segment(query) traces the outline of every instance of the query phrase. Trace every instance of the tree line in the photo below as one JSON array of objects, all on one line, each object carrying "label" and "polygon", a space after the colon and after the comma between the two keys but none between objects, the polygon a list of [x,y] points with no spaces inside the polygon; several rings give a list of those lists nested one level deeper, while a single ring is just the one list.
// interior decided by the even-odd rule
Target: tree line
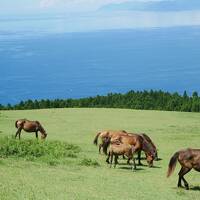
[{"label": "tree line", "polygon": [[132,90],[124,94],[118,93],[110,93],[104,96],[96,95],[98,96],[93,97],[74,99],[68,98],[70,99],[59,99],[49,100],[51,99],[33,100],[21,101],[20,103],[13,105],[10,104],[6,105],[0,105],[0,110],[21,110],[34,109],[55,108],[114,108],[138,109],[145,110],[158,110],[173,111],[196,112],[200,112],[200,98],[197,92],[193,92],[192,95],[188,95],[186,91],[182,95],[176,92],[175,93],[165,92],[160,90],[156,91],[151,90],[149,91],[134,91]]}]

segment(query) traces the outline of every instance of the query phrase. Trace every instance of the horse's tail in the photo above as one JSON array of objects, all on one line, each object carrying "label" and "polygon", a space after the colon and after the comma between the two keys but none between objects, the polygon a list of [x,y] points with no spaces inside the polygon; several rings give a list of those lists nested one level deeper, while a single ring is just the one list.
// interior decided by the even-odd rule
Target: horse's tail
[{"label": "horse's tail", "polygon": [[96,145],[98,144],[98,138],[101,133],[102,132],[98,132],[94,139],[93,143]]},{"label": "horse's tail", "polygon": [[18,128],[18,124],[17,126],[18,120],[16,120],[15,123],[15,127]]},{"label": "horse's tail", "polygon": [[26,119],[20,119],[16,121],[15,122],[15,126],[17,129],[22,128],[23,128],[24,124],[26,121]]},{"label": "horse's tail", "polygon": [[124,130],[120,130],[120,132],[126,133],[128,132]]},{"label": "horse's tail", "polygon": [[168,167],[167,177],[168,177],[172,174],[175,169],[179,154],[179,152],[177,152],[171,157]]}]

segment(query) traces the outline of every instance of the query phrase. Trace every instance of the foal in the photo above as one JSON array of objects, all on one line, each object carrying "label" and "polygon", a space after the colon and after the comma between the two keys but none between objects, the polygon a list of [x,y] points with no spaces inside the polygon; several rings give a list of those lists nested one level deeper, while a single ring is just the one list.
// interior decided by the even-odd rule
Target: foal
[{"label": "foal", "polygon": [[109,151],[109,153],[106,161],[109,163],[108,161],[110,156],[110,168],[112,165],[113,157],[114,155],[115,164],[114,162],[114,167],[116,167],[117,161],[119,155],[126,155],[128,158],[133,160],[132,169],[132,170],[137,168],[136,167],[134,155],[134,146],[133,146],[126,144],[119,143],[115,142],[115,143],[110,144]]},{"label": "foal", "polygon": [[178,187],[182,187],[181,180],[183,181],[186,189],[189,190],[189,186],[187,182],[184,177],[191,169],[195,169],[196,171],[200,172],[200,149],[192,149],[188,148],[188,149],[178,151],[171,157],[168,168],[167,177],[169,177],[173,172],[176,166],[177,160],[178,160],[181,166],[181,170],[179,172]]}]

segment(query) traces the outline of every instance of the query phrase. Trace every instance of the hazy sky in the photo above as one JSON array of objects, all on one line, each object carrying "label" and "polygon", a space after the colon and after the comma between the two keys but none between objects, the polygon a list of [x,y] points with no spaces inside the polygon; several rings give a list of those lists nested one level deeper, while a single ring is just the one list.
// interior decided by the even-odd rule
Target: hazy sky
[{"label": "hazy sky", "polygon": [[[0,30],[14,29],[19,30],[29,28],[30,30],[51,29],[58,32],[73,31],[85,31],[107,29],[137,28],[146,27],[162,27],[181,26],[200,25],[200,0],[0,0]],[[18,22],[18,23],[11,22],[19,17],[28,18],[30,17],[35,18],[40,17],[40,22],[31,21],[27,23]],[[8,18],[12,21],[5,21],[5,18]]]},{"label": "hazy sky", "polygon": [[[127,2],[136,2],[134,1],[145,2],[151,1],[149,0],[0,0],[0,13],[3,14],[24,14],[42,12],[53,12],[57,13],[62,12],[71,12],[90,11],[94,11],[98,9],[102,6],[110,4],[117,4]],[[159,0],[151,0],[152,1],[161,1]]]}]

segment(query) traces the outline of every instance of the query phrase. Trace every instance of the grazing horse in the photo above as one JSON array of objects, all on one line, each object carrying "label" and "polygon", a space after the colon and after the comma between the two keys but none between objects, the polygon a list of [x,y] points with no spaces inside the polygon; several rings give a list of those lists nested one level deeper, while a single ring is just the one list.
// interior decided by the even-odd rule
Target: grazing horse
[{"label": "grazing horse", "polygon": [[[155,159],[154,160],[158,161],[159,160],[158,155],[157,149],[155,145],[148,135],[147,135],[144,133],[139,134],[151,145],[154,150],[154,155]],[[141,155],[139,155],[139,152],[138,154],[138,158],[140,156],[141,157]]]},{"label": "grazing horse", "polygon": [[21,132],[22,129],[27,132],[35,132],[36,136],[37,139],[38,137],[38,131],[41,132],[41,139],[45,139],[47,137],[47,133],[46,132],[40,123],[41,122],[35,121],[30,121],[26,119],[20,119],[15,122],[15,127],[18,129],[15,135],[15,139],[18,135],[20,140]]},{"label": "grazing horse", "polygon": [[[106,152],[108,150],[106,149],[109,145],[110,144],[114,143],[118,141],[119,143],[133,146],[133,153],[137,153],[141,151],[144,151],[146,156],[147,162],[150,168],[151,167],[153,166],[153,161],[155,157],[155,153],[153,148],[141,135],[137,134],[130,134],[130,133],[126,135],[122,135],[114,136],[107,141],[107,145],[104,146]],[[142,166],[141,161],[139,156],[138,163],[140,166],[141,164]],[[106,161],[109,162],[109,155]],[[129,162],[130,158],[129,160],[128,158],[128,164]]]},{"label": "grazing horse", "polygon": [[200,149],[193,149],[189,148],[187,149],[178,151],[171,157],[168,168],[167,177],[169,177],[173,172],[176,166],[177,160],[178,160],[181,166],[181,170],[179,172],[178,187],[182,187],[181,180],[183,180],[184,184],[186,189],[189,190],[189,186],[187,182],[184,177],[191,169],[195,169],[196,171],[200,172]]},{"label": "grazing horse", "polygon": [[127,132],[123,130],[119,131],[115,131],[108,130],[104,131],[98,132],[94,139],[93,143],[96,145],[98,144],[98,138],[102,139],[101,140],[101,143],[99,145],[99,153],[101,152],[101,148],[103,148],[103,152],[107,155],[107,147],[105,152],[104,144],[105,146],[107,141],[107,140],[112,137],[118,135],[127,135]]},{"label": "grazing horse", "polygon": [[117,161],[119,155],[126,155],[128,158],[133,160],[132,169],[132,170],[137,168],[136,167],[134,155],[134,146],[128,145],[129,144],[115,143],[117,142],[110,144],[109,149],[109,153],[108,157],[109,156],[107,160],[108,160],[110,156],[110,167],[112,166],[113,156],[115,156],[114,161],[115,159],[114,167],[116,167]]}]

